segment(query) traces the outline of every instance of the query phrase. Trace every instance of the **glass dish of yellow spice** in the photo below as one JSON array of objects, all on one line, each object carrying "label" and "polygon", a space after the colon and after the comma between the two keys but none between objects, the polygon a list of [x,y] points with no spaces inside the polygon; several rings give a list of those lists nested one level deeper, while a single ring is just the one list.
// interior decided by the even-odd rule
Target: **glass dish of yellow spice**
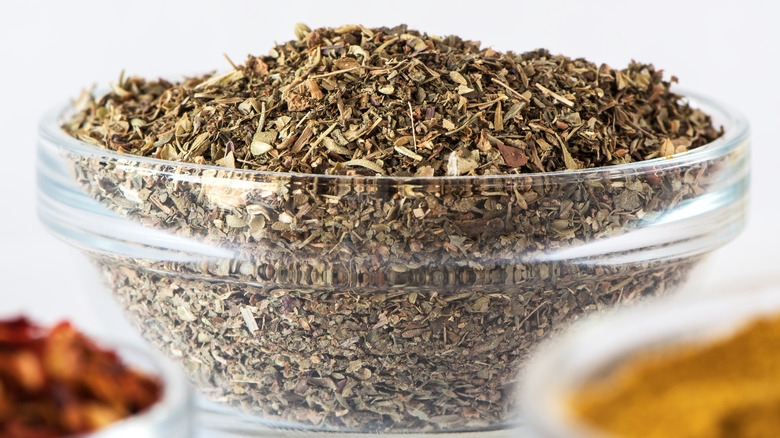
[{"label": "glass dish of yellow spice", "polygon": [[706,301],[679,298],[586,321],[545,347],[526,373],[522,404],[529,437],[540,438],[746,438],[780,437],[780,285],[755,290],[736,296],[723,295]]}]

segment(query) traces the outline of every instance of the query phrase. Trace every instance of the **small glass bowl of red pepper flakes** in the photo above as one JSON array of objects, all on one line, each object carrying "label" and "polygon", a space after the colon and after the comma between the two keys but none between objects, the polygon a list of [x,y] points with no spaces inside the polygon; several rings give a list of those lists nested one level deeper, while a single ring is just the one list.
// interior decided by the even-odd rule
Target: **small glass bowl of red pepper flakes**
[{"label": "small glass bowl of red pepper flakes", "polygon": [[159,357],[129,346],[113,346],[105,348],[78,331],[66,321],[47,329],[32,323],[25,318],[0,321],[0,438],[60,438],[64,437],[105,438],[131,437],[136,438],[182,438],[190,435],[190,396],[186,381],[175,368]]}]

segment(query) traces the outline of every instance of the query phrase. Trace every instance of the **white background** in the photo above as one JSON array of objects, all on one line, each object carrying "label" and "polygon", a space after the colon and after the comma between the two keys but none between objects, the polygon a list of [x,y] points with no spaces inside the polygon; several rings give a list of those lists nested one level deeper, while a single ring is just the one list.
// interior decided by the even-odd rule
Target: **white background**
[{"label": "white background", "polygon": [[736,284],[757,278],[780,283],[777,252],[780,242],[779,222],[780,99],[780,7],[773,1],[552,1],[514,2],[468,1],[316,1],[140,1],[120,2],[75,0],[42,2],[3,0],[0,6],[0,318],[23,313],[45,322],[68,318],[89,332],[103,332],[98,312],[84,292],[86,285],[76,252],[49,235],[38,222],[35,211],[35,146],[37,121],[44,111],[77,95],[82,87],[114,81],[123,68],[130,75],[176,77],[229,68],[223,54],[241,64],[248,53],[265,55],[274,42],[292,39],[294,23],[303,21],[312,27],[359,23],[370,27],[406,23],[411,27],[437,35],[456,34],[502,51],[520,52],[544,46],[554,52],[622,68],[631,59],[651,63],[678,77],[682,87],[721,100],[744,112],[752,125],[753,165],[751,216],[745,233],[714,255],[708,285]]}]

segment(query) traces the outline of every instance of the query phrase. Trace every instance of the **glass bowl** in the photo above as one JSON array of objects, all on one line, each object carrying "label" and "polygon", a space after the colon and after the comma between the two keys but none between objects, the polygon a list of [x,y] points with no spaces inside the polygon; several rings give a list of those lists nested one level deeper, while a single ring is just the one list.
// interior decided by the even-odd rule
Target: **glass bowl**
[{"label": "glass bowl", "polygon": [[59,128],[70,106],[56,108],[42,119],[38,148],[38,206],[40,219],[53,233],[84,252],[129,319],[149,342],[182,364],[202,396],[266,427],[320,431],[397,433],[490,430],[511,426],[517,414],[513,393],[518,372],[540,341],[585,313],[679,289],[691,271],[708,253],[734,238],[744,226],[748,191],[748,125],[739,113],[707,99],[689,95],[690,102],[711,115],[726,131],[722,138],[689,152],[644,162],[589,170],[505,176],[413,178],[308,175],[247,171],[158,160],[116,153],[73,139]]},{"label": "glass bowl", "polygon": [[739,294],[720,294],[713,297],[690,297],[669,299],[664,302],[621,311],[614,315],[581,322],[538,354],[528,368],[523,380],[522,402],[524,423],[527,435],[537,438],[603,438],[607,435],[573,417],[567,406],[567,397],[588,380],[606,377],[628,359],[641,352],[687,345],[697,345],[726,338],[750,321],[766,316],[776,317],[780,312],[780,288],[775,283],[750,290],[742,289]]}]

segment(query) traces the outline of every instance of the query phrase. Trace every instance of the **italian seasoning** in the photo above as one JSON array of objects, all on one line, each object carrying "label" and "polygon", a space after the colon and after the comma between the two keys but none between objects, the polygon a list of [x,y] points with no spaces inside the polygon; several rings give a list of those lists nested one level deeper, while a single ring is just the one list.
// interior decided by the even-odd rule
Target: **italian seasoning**
[{"label": "italian seasoning", "polygon": [[295,40],[274,47],[268,56],[253,57],[226,73],[172,81],[121,77],[104,96],[83,95],[63,129],[81,141],[122,153],[101,158],[71,155],[75,178],[84,191],[121,217],[209,245],[170,250],[167,258],[91,254],[109,287],[148,340],[181,361],[204,395],[270,422],[328,430],[379,431],[469,430],[500,427],[513,417],[515,375],[539,341],[582,314],[676,288],[699,258],[621,263],[572,262],[557,252],[628,231],[706,190],[724,163],[706,162],[638,174],[586,175],[574,182],[524,174],[582,170],[664,157],[706,144],[721,135],[706,114],[685,104],[654,67],[633,62],[623,71],[538,50],[519,55],[499,52],[453,36],[440,38],[401,27],[370,29],[359,26],[313,30],[298,24]]},{"label": "italian seasoning", "polygon": [[355,26],[311,31],[303,25],[296,28],[299,39],[274,47],[268,57],[249,56],[245,64],[223,74],[198,77],[176,83],[124,77],[97,101],[86,95],[77,114],[63,127],[76,138],[115,151],[187,163],[214,164],[228,168],[335,175],[449,176],[508,174],[582,169],[640,161],[683,152],[714,140],[719,134],[705,114],[682,103],[654,66],[634,62],[620,70],[539,50],[518,55],[499,52],[456,37],[439,38],[404,29],[371,29]]}]

